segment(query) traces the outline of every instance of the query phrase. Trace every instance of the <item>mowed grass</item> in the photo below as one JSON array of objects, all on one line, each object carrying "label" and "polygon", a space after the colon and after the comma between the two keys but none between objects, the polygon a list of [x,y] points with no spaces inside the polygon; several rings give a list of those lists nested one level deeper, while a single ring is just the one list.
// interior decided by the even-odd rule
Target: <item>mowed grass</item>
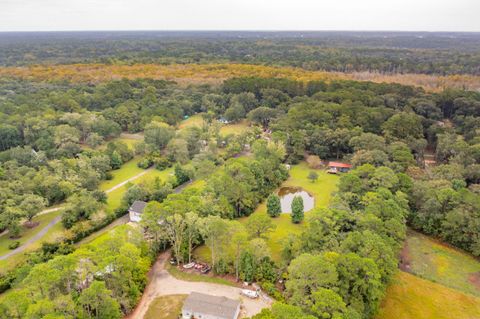
[{"label": "mowed grass", "polygon": [[422,234],[409,230],[406,242],[406,247],[404,250],[404,257],[409,263],[408,271],[418,276],[464,292],[475,295],[480,297],[480,261],[472,256],[458,249],[453,248]]},{"label": "mowed grass", "polygon": [[[300,163],[292,166],[289,172],[290,176],[282,185],[282,187],[287,186],[301,187],[312,195],[315,198],[314,209],[327,207],[330,201],[333,192],[337,191],[338,175],[327,174],[325,170],[319,169],[310,169],[304,161]],[[301,233],[306,223],[305,221],[299,224],[295,224],[291,222],[291,215],[283,213],[279,217],[271,219],[277,228],[267,236],[267,243],[271,251],[273,260],[277,262],[281,262],[281,254],[283,246],[283,241],[291,234],[297,234]],[[266,214],[266,203],[259,205],[253,214]],[[310,171],[315,171],[319,176],[318,180],[312,183],[307,177]],[[240,221],[245,224],[249,218],[243,218]],[[305,212],[305,219],[308,218],[309,212]]]},{"label": "mowed grass", "polygon": [[189,118],[182,121],[180,123],[178,127],[180,131],[181,130],[189,127],[193,127],[195,126],[200,128],[203,126],[204,122],[202,115],[203,114],[196,114],[189,117]]},{"label": "mowed grass", "polygon": [[[138,184],[145,181],[149,179],[153,179],[157,177],[163,181],[167,181],[168,179],[173,177],[173,168],[169,168],[161,171],[156,169],[152,169],[148,171],[143,175],[135,180],[131,181],[132,184]],[[112,211],[120,206],[124,195],[127,189],[128,183],[122,187],[120,187],[109,193],[107,197],[107,210]],[[127,179],[127,178],[119,182],[119,183]],[[140,171],[144,171],[143,169]],[[132,175],[135,176],[136,174]]]},{"label": "mowed grass", "polygon": [[162,296],[157,298],[150,304],[149,308],[145,314],[143,318],[146,319],[156,319],[160,318],[165,319],[178,319],[184,302],[188,295],[169,295],[167,296]]},{"label": "mowed grass", "polygon": [[[12,256],[4,260],[0,260],[0,275],[14,268],[21,263],[26,261],[26,257],[25,252],[30,252],[40,248],[43,242],[51,242],[63,236],[65,229],[61,221],[48,230],[48,231],[42,238],[26,246],[25,251]],[[26,241],[36,234],[57,216],[61,214],[61,211],[59,211],[50,213],[39,216],[33,219],[41,224],[32,229],[28,229],[23,233],[23,237],[17,240],[23,245]],[[0,255],[3,255],[9,252],[8,244],[14,241],[9,238],[7,234],[0,237]]]},{"label": "mowed grass", "polygon": [[233,134],[238,135],[247,131],[251,129],[247,120],[243,120],[236,123],[232,123],[224,125],[221,127],[220,132],[221,135],[226,135]]},{"label": "mowed grass", "polygon": [[[20,245],[22,245],[27,241],[34,236],[50,223],[53,219],[61,214],[61,211],[57,211],[37,216],[33,218],[33,222],[40,224],[33,228],[27,228],[22,225],[21,228],[20,238],[16,239],[11,239],[8,233],[1,236],[0,239],[0,256],[5,254],[11,251],[8,247],[11,243],[18,241],[20,242]],[[52,227],[47,234],[43,237],[49,236],[49,234],[55,232],[55,227]],[[30,244],[27,249],[31,249],[30,246],[33,246],[34,243]]]},{"label": "mowed grass", "polygon": [[475,297],[427,280],[400,271],[396,276],[393,283],[388,287],[386,297],[383,301],[379,312],[375,319],[473,319],[480,318],[480,298]]},{"label": "mowed grass", "polygon": [[[317,170],[308,168],[306,163],[302,162],[292,166],[289,173],[290,177],[281,186],[292,186],[301,187],[315,197],[315,208],[324,208],[328,206],[332,195],[337,189],[337,185],[339,176],[325,173],[327,171],[320,169]],[[291,234],[300,234],[305,226],[305,221],[299,224],[292,223],[290,214],[281,214],[279,217],[271,219],[277,228],[266,236],[267,243],[271,251],[272,257],[276,262],[281,262],[281,254],[283,246],[283,241]],[[207,246],[199,246],[194,253],[196,259],[206,262],[211,262],[210,251]],[[257,208],[253,214],[266,214],[266,203],[262,202]],[[318,180],[313,183],[307,178],[310,171],[315,171],[319,176]],[[246,225],[249,217],[245,217],[238,220]],[[308,218],[309,212],[305,212],[305,218]]]},{"label": "mowed grass", "polygon": [[123,164],[120,169],[115,170],[111,171],[113,178],[110,180],[103,181],[100,185],[100,190],[106,191],[118,184],[127,180],[144,171],[144,169],[138,167],[137,165],[143,158],[137,157]]},{"label": "mowed grass", "polygon": [[165,267],[170,274],[177,279],[186,281],[197,282],[206,282],[225,285],[232,286],[236,286],[232,282],[226,279],[219,277],[211,275],[211,272],[205,275],[198,273],[190,273],[184,272],[180,270],[175,266],[173,266],[168,263]]}]

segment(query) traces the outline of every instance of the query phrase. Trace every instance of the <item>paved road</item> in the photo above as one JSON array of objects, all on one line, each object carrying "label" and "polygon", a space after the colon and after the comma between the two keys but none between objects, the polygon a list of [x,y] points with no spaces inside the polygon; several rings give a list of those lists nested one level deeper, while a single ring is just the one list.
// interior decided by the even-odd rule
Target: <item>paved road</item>
[{"label": "paved road", "polygon": [[197,292],[219,296],[224,296],[233,299],[241,300],[242,306],[242,311],[241,318],[250,317],[258,313],[264,308],[269,307],[269,303],[261,298],[251,299],[244,297],[240,295],[241,288],[205,282],[192,282],[175,279],[165,268],[165,264],[169,258],[170,254],[168,251],[160,255],[149,273],[149,282],[138,305],[132,313],[124,319],[142,319],[147,311],[152,301],[157,297],[162,296],[180,294],[189,294],[192,292]]},{"label": "paved road", "polygon": [[[58,216],[54,219],[36,234],[31,238],[24,243],[19,247],[15,249],[4,255],[0,256],[0,261],[7,259],[12,256],[18,254],[22,252],[31,244],[39,240],[56,224],[61,221],[61,216]],[[130,182],[139,178],[145,174],[153,168],[150,168],[130,178],[125,181],[118,184],[107,190],[106,191],[107,194],[125,185]],[[60,206],[51,208],[41,211],[38,215],[46,214],[58,211],[64,208],[64,206]],[[114,223],[118,221],[122,222],[125,220],[121,218],[113,222]],[[0,235],[5,235],[9,231],[5,231]]]},{"label": "paved road", "polygon": [[48,230],[56,224],[61,220],[61,216],[57,216],[48,224],[41,230],[36,234],[28,240],[21,246],[0,257],[0,260],[4,260],[12,256],[22,252],[31,244],[42,238],[48,231]]}]

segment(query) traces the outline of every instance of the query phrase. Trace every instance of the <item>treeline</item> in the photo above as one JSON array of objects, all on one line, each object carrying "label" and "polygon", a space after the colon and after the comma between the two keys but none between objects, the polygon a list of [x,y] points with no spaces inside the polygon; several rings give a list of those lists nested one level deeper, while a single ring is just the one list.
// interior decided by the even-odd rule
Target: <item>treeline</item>
[{"label": "treeline", "polygon": [[[154,243],[153,247],[160,248],[165,242],[171,245],[176,260],[181,263],[191,260],[193,250],[199,243],[205,243],[211,250],[213,267],[217,273],[233,272],[237,274],[237,278],[246,270],[240,266],[240,258],[247,248],[249,239],[258,239],[254,244],[261,245],[263,255],[255,260],[259,262],[270,254],[265,252],[266,244],[258,233],[252,232],[253,227],[248,230],[238,222],[231,219],[250,215],[265,197],[275,189],[287,178],[288,174],[285,167],[281,164],[284,154],[283,148],[278,145],[260,140],[253,144],[253,158],[241,158],[229,159],[217,169],[213,166],[207,179],[205,187],[187,189],[180,193],[168,195],[163,202],[152,201],[148,204],[142,217],[142,223]],[[235,244],[226,238],[236,238]],[[269,259],[264,262],[272,264]],[[203,168],[197,167],[196,172]],[[234,254],[231,249],[236,249]]]},{"label": "treeline", "polygon": [[130,312],[136,305],[146,284],[146,277],[151,261],[147,246],[142,235],[138,230],[128,226],[121,226],[100,239],[69,254],[57,256],[47,262],[24,268],[30,268],[21,277],[17,277],[18,288],[8,292],[4,295],[0,304],[0,317],[5,318],[25,319],[42,318],[122,318],[124,314]]},{"label": "treeline", "polygon": [[103,34],[98,33],[28,34],[3,34],[0,38],[0,65],[17,65],[51,63],[90,63],[94,62],[107,63],[193,63],[234,62],[239,63],[294,66],[307,69],[345,72],[364,71],[386,73],[464,74],[480,74],[479,36],[475,34],[409,33],[353,33],[349,32],[323,33],[306,32],[288,33],[234,32],[228,33],[202,32],[198,33],[124,32]]},{"label": "treeline", "polygon": [[411,179],[382,166],[376,168],[370,164],[366,164],[341,177],[339,190],[330,208],[313,211],[308,214],[306,229],[299,235],[290,235],[284,243],[283,258],[288,266],[287,269],[284,298],[289,305],[275,304],[272,309],[264,310],[254,319],[275,318],[287,318],[277,310],[283,308],[289,313],[296,313],[295,318],[371,318],[376,312],[383,297],[387,285],[397,270],[397,256],[405,237],[406,225],[406,218],[409,212],[407,193],[411,187]]}]

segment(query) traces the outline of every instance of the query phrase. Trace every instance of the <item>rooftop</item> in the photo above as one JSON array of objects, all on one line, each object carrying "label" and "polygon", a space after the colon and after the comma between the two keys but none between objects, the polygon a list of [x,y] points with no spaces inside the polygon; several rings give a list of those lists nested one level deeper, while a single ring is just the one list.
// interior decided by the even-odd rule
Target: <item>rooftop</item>
[{"label": "rooftop", "polygon": [[352,165],[344,163],[336,162],[329,162],[328,165],[330,167],[336,167],[347,168],[351,168],[352,166]]},{"label": "rooftop", "polygon": [[142,214],[144,210],[145,206],[146,208],[147,203],[143,201],[135,201],[131,206],[129,209],[129,211],[136,212],[134,213]]},{"label": "rooftop", "polygon": [[221,297],[215,296],[194,292],[192,292],[188,297],[184,303],[183,309],[191,312],[198,313],[206,314],[217,317],[222,318],[236,318],[237,311],[241,301],[230,299],[225,297]]}]

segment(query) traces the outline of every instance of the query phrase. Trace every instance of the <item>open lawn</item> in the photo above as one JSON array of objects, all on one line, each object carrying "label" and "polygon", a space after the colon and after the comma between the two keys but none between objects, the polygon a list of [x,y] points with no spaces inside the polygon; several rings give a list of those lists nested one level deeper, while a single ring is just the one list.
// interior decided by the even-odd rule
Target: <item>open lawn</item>
[{"label": "open lawn", "polygon": [[[143,181],[157,177],[166,182],[173,174],[173,168],[169,168],[165,170],[161,171],[156,169],[152,169],[148,171],[142,176],[138,178],[130,183],[137,184]],[[120,207],[123,196],[127,189],[127,185],[118,188],[108,193],[107,200],[107,209],[111,211],[119,207]],[[140,172],[145,171],[142,169],[140,169]],[[122,166],[121,170],[124,168]],[[135,174],[131,176],[135,176]]]},{"label": "open lawn", "polygon": [[[328,207],[332,193],[336,191],[339,177],[337,175],[327,174],[326,171],[321,169],[317,170],[310,169],[304,161],[297,165],[293,165],[289,171],[290,177],[281,186],[290,186],[301,187],[312,195],[315,199],[315,208]],[[290,214],[281,214],[279,217],[272,219],[277,229],[268,235],[267,243],[271,249],[272,257],[277,262],[281,260],[282,242],[289,234],[300,234],[306,222],[299,224],[292,224]],[[313,183],[307,178],[309,171],[316,171],[319,176],[318,180]],[[265,202],[258,206],[253,214],[266,214],[266,205]],[[240,222],[246,222],[249,218],[242,218]],[[309,213],[305,212],[305,218],[307,218]]]},{"label": "open lawn", "polygon": [[113,178],[110,180],[103,181],[100,185],[101,190],[105,191],[126,180],[133,177],[138,174],[145,170],[137,166],[138,162],[143,158],[137,157],[122,165],[120,169],[115,170],[111,171]]},{"label": "open lawn", "polygon": [[247,120],[243,120],[236,123],[227,124],[222,126],[220,130],[220,134],[223,135],[236,134],[240,134],[247,131],[253,129],[249,126],[249,122]]},{"label": "open lawn", "polygon": [[175,266],[171,266],[168,262],[165,267],[168,272],[174,277],[180,280],[196,282],[206,282],[220,284],[224,285],[235,286],[232,282],[226,279],[215,276],[211,276],[211,274],[203,275],[199,273],[190,273],[184,272],[180,270]]},{"label": "open lawn", "polygon": [[184,300],[186,299],[187,295],[170,295],[158,297],[150,304],[149,308],[143,318],[144,319],[156,319],[160,318],[165,319],[175,319],[179,318],[183,304]]},{"label": "open lawn", "polygon": [[180,131],[181,130],[190,127],[196,126],[200,128],[202,127],[204,122],[201,114],[196,114],[189,117],[189,118],[182,121],[180,123],[178,127]]},{"label": "open lawn", "polygon": [[[305,162],[292,166],[290,170],[290,177],[281,186],[292,186],[301,187],[312,195],[315,199],[315,208],[328,207],[332,193],[336,191],[339,176],[326,173],[323,169],[315,170],[319,176],[318,180],[313,183],[307,178],[308,174],[313,169],[309,169]],[[292,224],[290,214],[281,214],[279,217],[272,219],[274,224],[276,225],[276,229],[268,235],[267,242],[271,250],[272,258],[277,262],[281,261],[282,241],[290,234],[300,234],[306,222],[299,224]],[[210,262],[210,252],[207,246],[199,246],[194,253],[196,258],[206,262]],[[253,214],[266,214],[266,205],[264,201],[257,208]],[[239,219],[242,223],[246,223],[248,217]],[[308,211],[304,216],[308,218]]]},{"label": "open lawn", "polygon": [[[8,233],[0,236],[0,256],[6,254],[11,250],[8,247],[10,244],[16,241],[19,241],[21,245],[37,234],[39,232],[49,223],[56,217],[60,215],[62,211],[57,211],[38,216],[33,219],[33,222],[40,224],[33,228],[27,228],[22,225],[21,228],[20,238],[16,239],[10,239]],[[55,232],[55,227],[52,227],[49,231],[44,237],[49,236],[51,232]],[[28,247],[29,250],[33,244]]]},{"label": "open lawn", "polygon": [[475,295],[480,297],[480,261],[472,256],[458,249],[453,248],[422,234],[410,230],[403,251],[401,268],[418,276],[464,292]]},{"label": "open lawn", "polygon": [[[60,215],[62,211],[57,211],[41,215],[33,219],[34,222],[41,222],[38,226],[32,229],[23,229],[22,238],[16,239],[22,244],[24,243],[34,236],[56,217]],[[43,242],[52,242],[57,238],[62,236],[65,230],[61,222],[59,222],[48,230],[47,233],[38,240],[30,244],[25,247],[25,252],[29,252],[39,248]],[[19,253],[4,260],[0,260],[0,274],[1,274],[15,267],[26,259],[25,253]],[[0,237],[0,255],[3,255],[9,252],[8,245],[15,240],[10,239],[7,234]]]},{"label": "open lawn", "polygon": [[480,299],[460,292],[404,272],[400,271],[394,279],[392,284],[388,287],[386,297],[383,301],[379,312],[375,319],[473,319],[480,318]]}]

